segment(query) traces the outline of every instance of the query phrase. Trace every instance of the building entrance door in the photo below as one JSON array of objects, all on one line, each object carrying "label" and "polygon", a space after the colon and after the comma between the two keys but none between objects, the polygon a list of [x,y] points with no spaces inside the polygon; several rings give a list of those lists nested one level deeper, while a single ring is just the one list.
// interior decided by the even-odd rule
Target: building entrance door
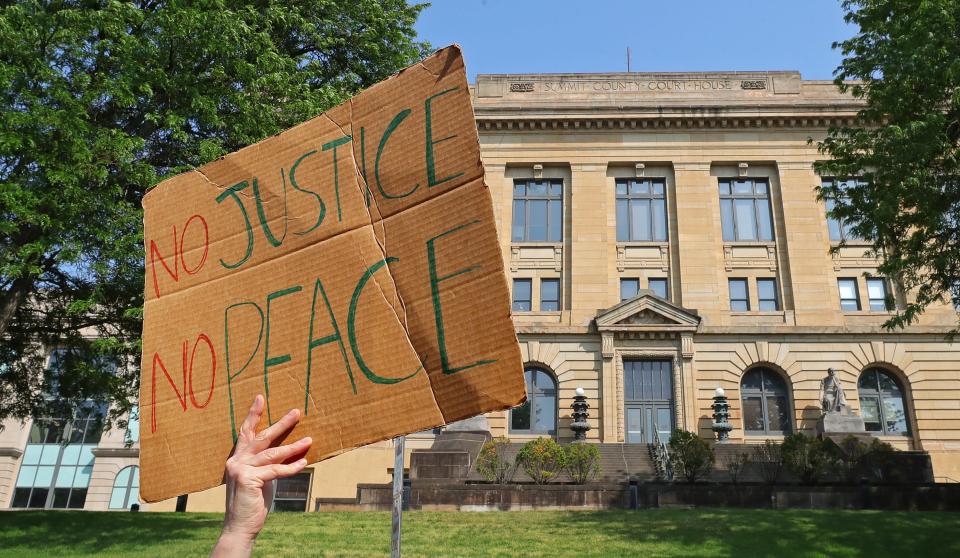
[{"label": "building entrance door", "polygon": [[673,427],[673,407],[672,362],[668,360],[625,360],[623,364],[624,370],[624,413],[626,426],[625,439],[626,443],[653,443],[655,438],[654,432],[658,433],[662,441],[668,441]]}]

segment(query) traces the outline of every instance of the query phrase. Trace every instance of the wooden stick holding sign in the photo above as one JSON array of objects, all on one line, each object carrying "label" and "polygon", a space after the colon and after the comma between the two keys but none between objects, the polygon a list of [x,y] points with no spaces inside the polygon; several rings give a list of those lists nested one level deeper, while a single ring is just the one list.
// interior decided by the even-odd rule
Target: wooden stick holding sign
[{"label": "wooden stick holding sign", "polygon": [[219,485],[248,402],[261,392],[267,400],[259,431],[273,423],[281,411],[298,407],[303,418],[288,436],[314,438],[306,459],[313,463],[364,445],[522,403],[525,397],[521,355],[510,313],[510,301],[490,193],[484,181],[475,119],[460,48],[453,46],[442,50],[310,121],[158,185],[143,198],[146,275],[140,408],[146,426],[141,437],[141,495],[148,503]]},{"label": "wooden stick holding sign", "polygon": [[392,495],[393,499],[392,506],[392,521],[391,558],[401,558],[401,533],[403,498],[404,464],[404,456],[405,436],[400,436],[394,439],[395,454],[392,483]]}]

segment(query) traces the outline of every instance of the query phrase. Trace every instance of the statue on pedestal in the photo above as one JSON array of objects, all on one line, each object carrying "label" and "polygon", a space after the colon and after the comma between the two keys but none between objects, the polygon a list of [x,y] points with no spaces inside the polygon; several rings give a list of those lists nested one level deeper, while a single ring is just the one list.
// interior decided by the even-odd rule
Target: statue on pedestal
[{"label": "statue on pedestal", "polygon": [[828,368],[828,375],[820,382],[820,396],[821,408],[823,413],[835,412],[848,413],[847,400],[837,372],[834,368]]}]

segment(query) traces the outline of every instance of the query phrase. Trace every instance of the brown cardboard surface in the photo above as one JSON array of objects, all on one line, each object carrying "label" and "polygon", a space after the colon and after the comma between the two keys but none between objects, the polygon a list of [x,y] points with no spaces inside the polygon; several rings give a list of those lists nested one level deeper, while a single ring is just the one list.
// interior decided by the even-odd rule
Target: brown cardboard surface
[{"label": "brown cardboard surface", "polygon": [[261,429],[294,407],[304,416],[287,440],[309,435],[315,439],[307,459],[313,463],[358,446],[519,404],[525,396],[521,357],[514,330],[489,191],[484,183],[477,135],[461,52],[455,45],[442,50],[319,117],[190,172],[166,180],[143,197],[146,271],[141,393],[141,497],[150,502],[219,485],[239,427],[256,393],[267,395],[267,409]]}]

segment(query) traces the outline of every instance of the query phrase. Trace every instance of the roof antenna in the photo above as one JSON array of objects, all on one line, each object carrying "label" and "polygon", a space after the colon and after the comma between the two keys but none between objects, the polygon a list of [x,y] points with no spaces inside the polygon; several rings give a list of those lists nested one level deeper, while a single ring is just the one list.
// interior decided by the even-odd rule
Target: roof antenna
[{"label": "roof antenna", "polygon": [[627,68],[627,72],[630,73],[631,71],[631,56],[630,49],[629,45],[626,49]]}]

